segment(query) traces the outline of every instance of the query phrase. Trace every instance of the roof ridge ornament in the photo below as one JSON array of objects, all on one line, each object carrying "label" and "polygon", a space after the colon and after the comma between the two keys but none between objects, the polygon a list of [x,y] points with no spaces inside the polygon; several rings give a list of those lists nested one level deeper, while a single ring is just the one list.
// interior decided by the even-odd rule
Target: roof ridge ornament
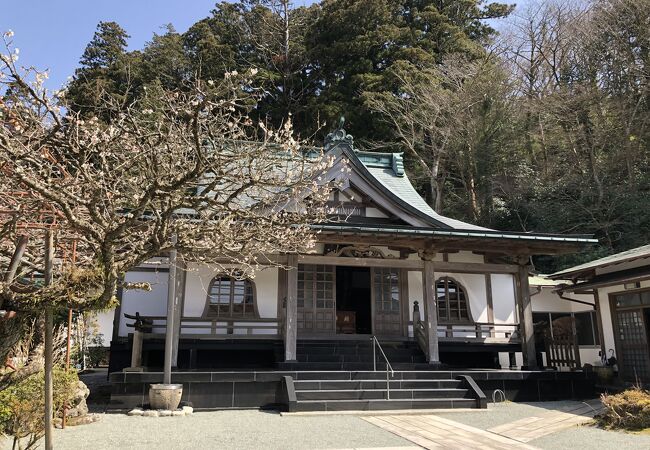
[{"label": "roof ridge ornament", "polygon": [[347,133],[344,129],[345,120],[344,116],[340,116],[338,123],[338,127],[333,131],[327,134],[324,142],[325,146],[325,151],[328,151],[340,143],[348,144],[352,149],[353,145],[353,136]]},{"label": "roof ridge ornament", "polygon": [[403,154],[404,153],[393,153],[392,156],[392,168],[395,174],[400,177],[405,175],[404,167]]}]

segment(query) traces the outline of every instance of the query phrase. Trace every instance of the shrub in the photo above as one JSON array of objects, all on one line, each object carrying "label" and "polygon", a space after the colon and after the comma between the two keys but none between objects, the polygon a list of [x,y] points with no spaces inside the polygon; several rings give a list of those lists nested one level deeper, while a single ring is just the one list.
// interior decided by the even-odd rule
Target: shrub
[{"label": "shrub", "polygon": [[[26,449],[33,447],[44,434],[44,373],[40,372],[22,380],[0,392],[0,435],[14,436],[14,445]],[[64,406],[74,398],[78,383],[78,377],[75,371],[67,372],[61,369],[55,369],[53,380],[53,405],[55,417],[61,413]]]},{"label": "shrub", "polygon": [[598,424],[606,428],[613,428],[637,430],[650,427],[650,392],[639,388],[633,388],[614,395],[610,395],[602,394],[601,399],[604,408],[603,412],[596,417]]}]

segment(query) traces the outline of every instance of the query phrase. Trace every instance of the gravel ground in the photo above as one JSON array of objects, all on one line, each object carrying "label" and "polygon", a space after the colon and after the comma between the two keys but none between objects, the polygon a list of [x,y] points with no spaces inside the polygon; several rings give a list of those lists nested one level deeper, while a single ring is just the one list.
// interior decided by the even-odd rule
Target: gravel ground
[{"label": "gravel ground", "polygon": [[[187,417],[161,418],[131,417],[120,414],[101,414],[101,420],[96,423],[55,431],[55,448],[70,450],[82,449],[111,450],[136,448],[141,449],[283,449],[336,449],[392,447],[413,448],[414,444],[354,416],[331,415],[325,416],[281,416],[277,413],[252,410],[199,412]],[[650,449],[650,435],[637,435],[629,433],[602,430],[592,426],[579,426],[554,433],[530,442],[532,446],[550,450],[594,448],[599,450],[616,449]],[[457,412],[444,412],[436,415],[479,428],[485,429],[555,409],[561,409],[575,402],[559,402],[490,404],[487,411]],[[0,450],[10,449],[10,442],[0,440]]]},{"label": "gravel ground", "polygon": [[624,432],[612,431],[607,431],[591,426],[580,426],[551,434],[532,441],[529,444],[543,449],[562,450],[568,449],[573,450],[580,450],[586,448],[602,450],[644,449],[645,450],[650,449],[650,436],[646,435],[638,435]]},{"label": "gravel ground", "polygon": [[[414,447],[412,443],[353,416],[282,417],[278,414],[252,410],[197,412],[191,416],[154,418],[109,414],[102,415],[100,422],[55,431],[55,448],[68,450],[87,449],[97,450],[138,449],[266,449],[326,449],[392,447]],[[9,442],[4,442],[0,449],[10,449]]]},{"label": "gravel ground", "polygon": [[522,403],[506,402],[494,404],[489,402],[487,411],[453,412],[442,413],[436,415],[481,429],[486,429],[518,420],[524,418],[538,415],[553,410],[561,409],[578,403],[574,401],[551,401],[549,402],[540,402]]}]

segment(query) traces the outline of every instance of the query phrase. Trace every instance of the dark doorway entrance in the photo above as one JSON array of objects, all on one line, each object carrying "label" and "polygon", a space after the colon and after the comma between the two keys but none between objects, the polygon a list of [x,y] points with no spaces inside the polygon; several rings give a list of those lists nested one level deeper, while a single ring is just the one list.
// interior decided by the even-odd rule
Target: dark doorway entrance
[{"label": "dark doorway entrance", "polygon": [[370,268],[337,266],[336,271],[336,299],[337,321],[337,333],[342,334],[372,334],[371,291]]}]

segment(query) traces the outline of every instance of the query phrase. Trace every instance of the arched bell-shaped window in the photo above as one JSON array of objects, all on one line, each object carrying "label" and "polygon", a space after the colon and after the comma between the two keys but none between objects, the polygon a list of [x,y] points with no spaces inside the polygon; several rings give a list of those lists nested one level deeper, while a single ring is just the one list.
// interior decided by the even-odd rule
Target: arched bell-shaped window
[{"label": "arched bell-shaped window", "polygon": [[238,279],[230,276],[220,275],[212,279],[208,289],[206,305],[204,313],[204,317],[220,317],[229,318],[233,317],[252,318],[257,317],[255,301],[255,287],[253,282],[248,279]]},{"label": "arched bell-shaped window", "polygon": [[437,305],[439,322],[444,323],[449,322],[453,323],[462,322],[472,322],[468,302],[468,298],[465,290],[462,285],[455,280],[449,277],[443,277],[437,280],[436,285]]}]

